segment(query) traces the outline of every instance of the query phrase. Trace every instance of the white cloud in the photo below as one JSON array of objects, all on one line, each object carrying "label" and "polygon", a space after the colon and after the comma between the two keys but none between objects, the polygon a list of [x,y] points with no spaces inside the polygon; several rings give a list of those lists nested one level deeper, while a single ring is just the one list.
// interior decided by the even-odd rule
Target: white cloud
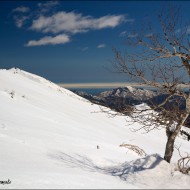
[{"label": "white cloud", "polygon": [[90,47],[85,47],[80,50],[84,51],[87,51],[89,48]]},{"label": "white cloud", "polygon": [[62,11],[55,14],[51,16],[47,17],[41,15],[38,19],[34,20],[30,29],[41,32],[46,33],[50,32],[55,33],[64,32],[71,33],[75,34],[76,33],[86,32],[90,30],[99,30],[105,28],[113,28],[119,25],[124,22],[127,22],[124,15],[109,15],[98,18],[94,18],[91,16],[83,16],[82,14],[78,13],[70,12],[66,12]]},{"label": "white cloud", "polygon": [[21,28],[24,24],[27,19],[29,19],[29,17],[27,16],[14,16],[13,19],[14,17],[15,25],[19,28]]},{"label": "white cloud", "polygon": [[[22,6],[18,7],[13,10],[14,14],[16,13],[18,14],[13,16],[16,25],[19,29],[25,24],[27,19],[29,24],[30,22],[30,26],[28,29],[38,32],[44,33],[57,34],[55,37],[50,36],[46,36],[38,40],[31,40],[24,46],[38,46],[51,44],[52,45],[59,44],[63,44],[69,42],[70,40],[69,36],[74,34],[87,32],[93,30],[99,30],[107,28],[114,28],[125,22],[134,22],[134,19],[128,19],[126,15],[107,15],[97,18],[88,15],[84,16],[83,14],[74,12],[75,11],[67,12],[63,11],[57,12],[56,11],[60,2],[55,0],[56,1],[50,1],[42,2],[37,4],[38,9],[31,12],[29,7]],[[101,48],[105,47],[105,44],[101,44],[96,48]],[[82,51],[88,50],[88,47],[84,47]],[[23,13],[26,13],[30,11],[29,15],[23,15]],[[50,16],[50,11],[55,13]]]},{"label": "white cloud", "polygon": [[123,37],[127,35],[127,31],[124,31],[120,33],[120,36]]},{"label": "white cloud", "polygon": [[46,36],[44,37],[39,40],[32,40],[28,42],[25,46],[29,47],[32,46],[38,46],[47,45],[51,45],[64,44],[70,41],[70,39],[68,35],[62,34],[54,37],[48,36]]},{"label": "white cloud", "polygon": [[138,36],[138,34],[136,33],[130,33],[126,31],[124,31],[120,33],[120,36],[123,37],[127,36],[129,38],[134,38]]},{"label": "white cloud", "polygon": [[105,48],[107,46],[104,44],[100,44],[96,47],[99,48]]},{"label": "white cloud", "polygon": [[134,34],[128,34],[128,38],[134,38],[138,36],[138,34],[136,33]]},{"label": "white cloud", "polygon": [[175,32],[177,35],[185,33],[188,34],[190,34],[190,26],[185,26],[187,27],[180,28],[176,30],[175,31]]},{"label": "white cloud", "polygon": [[174,32],[177,34],[178,34],[183,30],[179,29],[178,29]]},{"label": "white cloud", "polygon": [[55,1],[48,1],[44,3],[38,3],[38,7],[40,8],[40,12],[43,13],[45,13],[49,11],[54,7],[60,4],[58,3],[60,2],[53,0]]},{"label": "white cloud", "polygon": [[126,19],[126,22],[133,23],[135,20],[136,19]]},{"label": "white cloud", "polygon": [[92,27],[95,29],[100,29],[109,27],[113,28],[120,24],[124,21],[125,21],[124,16],[122,15],[117,15],[119,16],[112,15],[114,16],[105,16],[98,19],[92,19],[93,23]]},{"label": "white cloud", "polygon": [[59,2],[54,0],[55,1],[48,1],[44,3],[38,3],[38,7],[51,7],[55,6],[59,4]]},{"label": "white cloud", "polygon": [[21,6],[19,7],[18,7],[14,9],[13,8],[13,12],[18,12],[25,13],[30,11],[30,8],[29,7]]},{"label": "white cloud", "polygon": [[187,29],[187,34],[190,34],[190,25]]},{"label": "white cloud", "polygon": [[153,36],[153,33],[149,33],[144,36],[148,38],[149,38]]}]

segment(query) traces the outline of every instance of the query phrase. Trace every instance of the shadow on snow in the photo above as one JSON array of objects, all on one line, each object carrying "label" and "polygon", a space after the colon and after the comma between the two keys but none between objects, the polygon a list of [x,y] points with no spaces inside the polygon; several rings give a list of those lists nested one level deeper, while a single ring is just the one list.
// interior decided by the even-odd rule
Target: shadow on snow
[{"label": "shadow on snow", "polygon": [[61,163],[65,164],[69,167],[76,168],[80,168],[87,171],[93,172],[97,172],[108,175],[120,177],[120,179],[124,180],[126,181],[131,174],[135,174],[138,172],[152,169],[156,167],[163,159],[157,154],[149,155],[143,158],[138,159],[134,161],[128,162],[126,162],[120,165],[109,167],[102,167],[98,166],[90,159],[85,156],[84,156],[77,154],[73,156],[67,154],[62,152],[60,152],[56,154],[49,154],[49,158],[50,157],[57,160]]}]

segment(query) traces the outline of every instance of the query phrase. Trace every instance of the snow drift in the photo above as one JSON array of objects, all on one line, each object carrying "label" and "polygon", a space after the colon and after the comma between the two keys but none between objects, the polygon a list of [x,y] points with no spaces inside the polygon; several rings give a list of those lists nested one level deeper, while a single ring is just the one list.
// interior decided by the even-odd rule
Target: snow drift
[{"label": "snow drift", "polygon": [[[1,107],[0,112],[0,149],[1,153],[0,162],[0,181],[5,181],[10,180],[11,184],[0,184],[0,188],[89,188],[126,188],[188,188],[190,184],[190,177],[182,174],[176,171],[174,165],[170,165],[161,158],[164,152],[166,139],[164,130],[157,130],[144,135],[141,131],[134,133],[129,129],[138,127],[139,123],[129,127],[126,122],[127,117],[121,116],[111,118],[105,113],[100,112],[100,107],[49,81],[43,78],[27,72],[17,69],[11,69],[9,70],[0,70],[0,103]],[[131,150],[118,146],[123,143],[135,144],[145,151],[148,156],[144,157],[140,156]],[[176,144],[181,144],[181,151],[188,151],[189,142],[178,137]],[[178,154],[176,150],[172,161],[175,162],[178,158]]]}]

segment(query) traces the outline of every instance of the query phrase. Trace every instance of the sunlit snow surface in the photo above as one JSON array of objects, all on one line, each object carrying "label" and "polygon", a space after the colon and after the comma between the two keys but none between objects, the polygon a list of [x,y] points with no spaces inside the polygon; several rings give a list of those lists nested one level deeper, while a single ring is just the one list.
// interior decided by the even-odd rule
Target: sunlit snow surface
[{"label": "sunlit snow surface", "polygon": [[[9,188],[59,188],[63,189],[70,188],[99,188],[103,189],[134,188],[190,188],[190,176],[182,174],[176,171],[174,164],[179,157],[178,152],[175,150],[171,166],[162,159],[166,142],[166,136],[164,130],[156,130],[147,134],[142,133],[145,131],[132,132],[131,128],[139,128],[139,123],[130,127],[126,121],[131,119],[123,116],[110,117],[108,114],[101,112],[100,107],[78,96],[71,92],[56,85],[45,79],[18,69],[11,69],[9,70],[0,70],[0,150],[1,154],[0,159],[0,181],[5,181],[10,180],[12,184],[0,184],[0,188],[4,189]],[[134,152],[124,147],[118,146],[123,143],[136,145],[145,151],[148,156],[144,157],[138,155]],[[176,145],[181,145],[181,152],[189,152],[190,142],[178,137]]]}]

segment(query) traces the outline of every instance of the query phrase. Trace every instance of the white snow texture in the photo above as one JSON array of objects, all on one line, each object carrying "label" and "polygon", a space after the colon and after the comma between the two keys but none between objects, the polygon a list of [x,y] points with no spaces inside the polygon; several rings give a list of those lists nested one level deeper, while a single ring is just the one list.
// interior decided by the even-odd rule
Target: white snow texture
[{"label": "white snow texture", "polygon": [[[29,188],[36,189],[44,188],[51,189],[62,188],[60,189],[73,188],[82,189],[86,188],[117,189],[160,188],[177,188],[181,189],[190,187],[190,176],[182,174],[175,170],[174,164],[179,157],[178,153],[175,149],[172,164],[169,164],[162,159],[164,152],[166,141],[165,129],[153,131],[147,134],[143,134],[144,131],[132,132],[130,128],[137,128],[141,125],[137,123],[129,127],[126,121],[131,119],[125,116],[108,117],[109,115],[101,111],[99,106],[91,103],[87,100],[76,95],[70,91],[60,87],[53,83],[43,78],[18,69],[13,68],[9,70],[0,70],[0,103],[1,107],[0,112],[0,188],[4,189],[9,188]],[[147,153],[146,157],[140,156],[131,150],[118,146],[123,143],[137,145]],[[176,143],[177,145],[181,145],[181,152],[188,152],[190,143],[188,141],[178,137]],[[2,183],[10,179],[11,184],[4,184]]]}]

